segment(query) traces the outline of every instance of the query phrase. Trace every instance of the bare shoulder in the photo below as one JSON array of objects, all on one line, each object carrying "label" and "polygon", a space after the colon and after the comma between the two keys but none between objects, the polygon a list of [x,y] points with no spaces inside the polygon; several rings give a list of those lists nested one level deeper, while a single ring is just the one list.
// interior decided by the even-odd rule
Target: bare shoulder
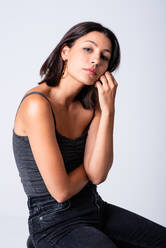
[{"label": "bare shoulder", "polygon": [[40,92],[44,94],[45,94],[45,93],[42,88],[41,86],[37,86],[35,87],[34,87],[25,92],[24,96],[22,97],[24,98],[20,105],[20,112],[24,113],[26,111],[30,109],[32,110],[36,110],[32,107],[34,107],[41,104],[48,105],[47,101],[45,100],[47,99],[43,99],[43,97],[39,94],[32,94],[28,95],[29,93],[36,92]]},{"label": "bare shoulder", "polygon": [[24,122],[24,126],[27,128],[26,124],[30,124],[30,122],[32,122],[37,121],[39,125],[44,119],[48,120],[47,118],[51,119],[50,118],[52,115],[51,108],[49,103],[44,97],[39,94],[32,94],[25,97],[21,105],[20,110],[22,107],[22,119]]},{"label": "bare shoulder", "polygon": [[18,135],[27,135],[26,129],[25,127],[25,123],[27,116],[35,114],[36,116],[36,114],[40,116],[42,114],[41,111],[42,111],[44,115],[44,112],[50,112],[50,108],[49,103],[44,97],[38,94],[32,94],[28,95],[29,93],[34,92],[39,92],[44,93],[36,87],[34,87],[26,92],[23,97],[23,99],[20,104],[17,110],[14,123],[14,129]]}]

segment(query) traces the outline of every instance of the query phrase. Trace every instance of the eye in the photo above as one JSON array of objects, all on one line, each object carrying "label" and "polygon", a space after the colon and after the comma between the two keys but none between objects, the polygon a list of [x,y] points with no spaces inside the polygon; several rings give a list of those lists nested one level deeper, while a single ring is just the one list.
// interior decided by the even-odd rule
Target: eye
[{"label": "eye", "polygon": [[82,48],[87,51],[91,50],[91,48]]},{"label": "eye", "polygon": [[[105,57],[107,56],[101,55],[101,58],[106,61],[109,61],[109,58]],[[83,48],[83,50],[86,50],[88,52],[93,49],[89,48]]]},{"label": "eye", "polygon": [[108,61],[109,61],[109,57],[108,59],[107,57],[102,55],[103,56],[101,56],[103,60]]}]

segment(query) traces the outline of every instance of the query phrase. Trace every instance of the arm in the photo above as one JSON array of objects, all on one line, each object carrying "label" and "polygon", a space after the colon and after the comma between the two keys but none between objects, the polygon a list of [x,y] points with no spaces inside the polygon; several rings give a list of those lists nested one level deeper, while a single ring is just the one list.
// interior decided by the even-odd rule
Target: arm
[{"label": "arm", "polygon": [[96,114],[94,119],[91,124],[90,131],[89,129],[88,136],[85,150],[85,154],[84,163],[86,172],[90,180],[95,184],[99,184],[105,180],[113,162],[113,133],[114,123],[115,103],[115,99],[116,91],[118,84],[111,73],[107,71],[100,77],[100,81],[96,82],[95,86],[98,90],[98,98]]},{"label": "arm", "polygon": [[90,180],[95,184],[99,184],[105,180],[113,162],[113,136],[114,118],[114,114],[106,114],[102,113],[99,109],[97,109],[96,114],[93,120],[89,129],[88,135],[85,148],[84,160],[84,164],[86,172]]},{"label": "arm", "polygon": [[55,130],[55,126],[50,106],[48,102],[42,97],[39,95],[35,94],[25,98],[21,105],[24,109],[22,116],[25,127],[26,132],[28,136],[32,152],[37,166],[39,170],[45,184],[49,192],[58,202],[62,202],[71,197],[77,193],[85,186],[88,181],[88,179],[84,169],[82,165],[73,171],[68,175],[65,167],[63,159],[56,137]]}]

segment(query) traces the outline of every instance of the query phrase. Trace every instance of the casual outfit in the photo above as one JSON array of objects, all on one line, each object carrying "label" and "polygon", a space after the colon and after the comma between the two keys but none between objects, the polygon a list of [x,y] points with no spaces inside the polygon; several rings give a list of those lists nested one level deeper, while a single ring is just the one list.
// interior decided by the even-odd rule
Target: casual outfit
[{"label": "casual outfit", "polygon": [[[32,153],[29,141],[28,136],[23,136],[17,135],[13,129],[12,143],[14,156],[24,190],[27,196],[27,205],[29,210],[28,225],[30,235],[27,242],[27,247],[46,248],[91,248],[95,247],[108,248],[114,248],[118,247],[129,248],[166,248],[166,228],[154,222],[128,210],[104,201],[99,194],[97,190],[97,186],[90,181],[86,185],[81,191],[69,199],[61,203],[57,202],[49,193],[41,176]],[[54,119],[56,136],[62,154],[67,174],[83,163],[85,145],[89,127],[94,115],[81,136],[75,139],[71,139],[59,133],[56,129],[56,119],[51,104],[46,96],[40,92],[31,92],[23,97],[21,103],[26,96],[33,94],[39,94],[49,101]]]}]

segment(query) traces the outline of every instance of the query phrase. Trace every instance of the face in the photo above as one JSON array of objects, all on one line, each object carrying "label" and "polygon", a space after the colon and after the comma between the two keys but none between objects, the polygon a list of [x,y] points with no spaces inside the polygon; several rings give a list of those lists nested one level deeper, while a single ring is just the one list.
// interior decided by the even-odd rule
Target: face
[{"label": "face", "polygon": [[[78,81],[79,81],[87,85],[93,85],[100,77],[100,76],[104,74],[108,67],[109,61],[111,57],[111,43],[108,37],[106,37],[103,33],[95,31],[93,31],[81,37],[75,41],[74,45],[70,48],[66,46],[63,49],[61,54],[63,59],[66,60],[67,58],[67,68],[68,76],[72,77]],[[93,72],[86,69],[91,69],[95,71]]]}]

